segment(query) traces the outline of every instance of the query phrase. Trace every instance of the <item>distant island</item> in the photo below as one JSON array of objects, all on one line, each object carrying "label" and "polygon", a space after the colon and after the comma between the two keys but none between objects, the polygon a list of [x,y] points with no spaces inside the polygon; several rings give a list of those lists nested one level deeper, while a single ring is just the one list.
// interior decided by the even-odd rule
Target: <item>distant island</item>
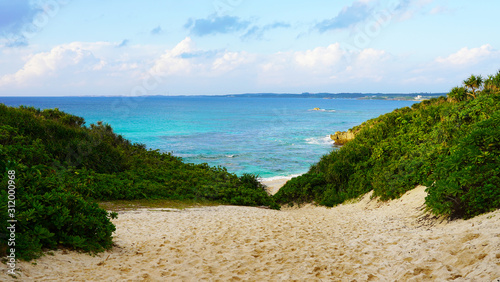
[{"label": "distant island", "polygon": [[250,93],[238,94],[214,95],[209,97],[230,97],[239,98],[243,97],[248,98],[310,98],[333,99],[356,99],[379,100],[397,100],[420,101],[447,95],[447,93],[313,93],[305,92],[300,94],[284,93]]}]

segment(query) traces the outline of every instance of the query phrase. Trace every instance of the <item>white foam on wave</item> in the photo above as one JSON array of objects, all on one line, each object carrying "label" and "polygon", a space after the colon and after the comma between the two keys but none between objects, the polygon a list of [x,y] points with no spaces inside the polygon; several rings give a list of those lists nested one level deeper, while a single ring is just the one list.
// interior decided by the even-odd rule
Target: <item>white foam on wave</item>
[{"label": "white foam on wave", "polygon": [[297,177],[303,174],[304,173],[299,173],[301,174],[296,174],[285,176],[278,176],[263,178],[259,178],[259,181],[264,182],[269,182],[283,180],[289,180],[293,178]]},{"label": "white foam on wave", "polygon": [[308,138],[306,139],[306,143],[316,145],[326,145],[330,146],[334,144],[334,142],[330,137],[328,134],[327,136],[319,137],[314,137]]}]

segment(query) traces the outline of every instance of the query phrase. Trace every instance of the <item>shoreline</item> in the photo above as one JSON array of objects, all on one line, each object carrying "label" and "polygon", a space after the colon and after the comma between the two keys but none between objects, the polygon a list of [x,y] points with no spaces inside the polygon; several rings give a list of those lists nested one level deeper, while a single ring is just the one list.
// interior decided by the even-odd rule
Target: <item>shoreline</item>
[{"label": "shoreline", "polygon": [[259,181],[264,185],[265,185],[267,190],[270,195],[273,195],[277,193],[280,189],[282,187],[286,184],[285,183],[293,178],[294,178],[299,176],[303,174],[293,174],[295,175],[283,176],[277,176],[265,178],[260,178]]}]

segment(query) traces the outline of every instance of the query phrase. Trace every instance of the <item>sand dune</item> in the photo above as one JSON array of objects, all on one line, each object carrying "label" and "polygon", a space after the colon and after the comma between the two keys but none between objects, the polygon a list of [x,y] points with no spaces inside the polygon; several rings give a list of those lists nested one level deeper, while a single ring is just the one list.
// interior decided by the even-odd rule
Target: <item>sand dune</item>
[{"label": "sand dune", "polygon": [[[380,203],[370,199],[368,194],[358,202],[331,208],[310,206],[279,211],[246,207],[224,206],[180,210],[166,209],[149,209],[121,212],[118,219],[114,220],[117,227],[115,238],[117,248],[94,257],[72,252],[56,251],[54,256],[48,255],[36,260],[36,264],[20,262],[20,279],[46,281],[201,281],[241,280],[250,281],[430,281],[434,280],[475,281],[497,281],[500,277],[500,211],[480,216],[468,221],[441,222],[423,215],[421,210],[425,195],[424,187],[419,187],[397,200],[386,203]],[[3,272],[0,279],[8,278]]]}]

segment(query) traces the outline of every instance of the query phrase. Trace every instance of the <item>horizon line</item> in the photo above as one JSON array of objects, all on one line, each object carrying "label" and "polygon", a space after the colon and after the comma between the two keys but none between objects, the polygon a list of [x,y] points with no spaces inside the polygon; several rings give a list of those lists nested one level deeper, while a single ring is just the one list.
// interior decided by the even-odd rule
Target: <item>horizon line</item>
[{"label": "horizon line", "polygon": [[0,98],[50,98],[54,97],[63,98],[76,98],[95,97],[93,98],[102,97],[110,98],[113,97],[121,98],[144,97],[217,97],[251,95],[298,95],[296,96],[305,95],[312,95],[310,96],[319,95],[431,95],[446,94],[449,92],[409,92],[405,93],[397,92],[340,92],[336,93],[326,92],[318,92],[314,93],[308,92],[296,93],[292,93],[260,92],[254,92],[250,93],[244,93],[212,94],[177,94],[173,95],[167,94],[145,95],[63,95],[27,96],[6,96],[0,95]]}]

